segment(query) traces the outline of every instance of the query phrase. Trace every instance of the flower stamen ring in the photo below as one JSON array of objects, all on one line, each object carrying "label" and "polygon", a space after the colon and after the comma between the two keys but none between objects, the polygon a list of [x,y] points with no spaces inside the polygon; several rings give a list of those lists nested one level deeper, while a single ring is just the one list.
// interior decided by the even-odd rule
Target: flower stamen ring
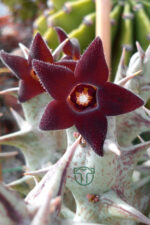
[{"label": "flower stamen ring", "polygon": [[83,111],[92,109],[97,106],[96,96],[97,92],[97,88],[95,86],[87,84],[78,84],[72,89],[67,99],[67,100],[69,104],[73,110],[81,112]]}]

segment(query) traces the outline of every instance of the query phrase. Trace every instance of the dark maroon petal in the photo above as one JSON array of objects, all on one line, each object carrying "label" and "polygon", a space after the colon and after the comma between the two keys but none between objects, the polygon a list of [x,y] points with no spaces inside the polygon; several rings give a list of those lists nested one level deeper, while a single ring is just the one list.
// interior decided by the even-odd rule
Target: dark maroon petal
[{"label": "dark maroon petal", "polygon": [[66,103],[67,102],[63,102],[54,100],[50,103],[49,103],[44,113],[40,122],[40,128],[43,130],[54,130],[65,129],[71,127],[74,123],[74,116],[68,107]]},{"label": "dark maroon petal", "polygon": [[99,89],[98,93],[98,97],[99,101],[100,109],[103,113],[109,116],[112,116],[130,112],[143,105],[144,103],[144,101],[131,92],[124,88],[120,86],[116,85],[112,83],[107,82],[103,87],[104,88]]},{"label": "dark maroon petal", "polygon": [[74,71],[77,63],[77,61],[73,60],[65,60],[61,61],[55,62],[55,65],[59,65],[64,66],[72,70],[73,71]]},{"label": "dark maroon petal", "polygon": [[53,58],[49,48],[48,47],[46,43],[43,39],[41,35],[38,33],[37,33],[32,42],[30,49],[29,60],[29,62],[30,64],[32,59],[37,59],[42,61],[47,62],[53,63]]},{"label": "dark maroon petal", "polygon": [[107,121],[105,116],[96,110],[97,111],[95,111],[78,116],[78,117],[75,122],[75,124],[78,130],[83,137],[90,145],[93,149],[98,155],[103,156],[103,146],[107,131]]},{"label": "dark maroon petal", "polygon": [[18,79],[26,79],[30,74],[30,70],[29,66],[27,62],[28,61],[23,58],[19,56],[12,55],[7,53],[2,50],[0,53],[0,56],[2,61],[12,72]]},{"label": "dark maroon petal", "polygon": [[81,57],[77,64],[75,71],[75,77],[79,82],[90,83],[98,86],[103,84],[107,81],[108,77],[109,74],[108,69],[104,56],[103,50],[102,43],[99,37],[97,37],[90,45]]},{"label": "dark maroon petal", "polygon": [[59,41],[59,42],[63,42],[67,37],[68,39],[68,36],[65,31],[61,28],[59,27],[55,27],[55,29],[57,33]]},{"label": "dark maroon petal", "polygon": [[65,31],[61,28],[59,27],[55,27],[55,29],[57,33],[59,41],[59,42],[63,42],[64,40],[68,38],[68,36]]},{"label": "dark maroon petal", "polygon": [[[71,39],[67,41],[67,42],[63,48],[64,53],[69,56],[70,56],[74,59],[79,59],[80,57],[80,46],[78,40],[75,38],[71,38]],[[58,35],[59,41],[62,42],[67,38],[68,38],[68,36],[65,31],[61,28],[59,27],[55,27],[55,29]]]},{"label": "dark maroon petal", "polygon": [[[64,40],[68,38],[68,36],[65,31],[61,28],[59,27],[55,27],[55,29],[58,35],[59,42],[63,42]],[[69,39],[63,48],[64,53],[69,56],[72,56],[73,47],[71,42]]]},{"label": "dark maroon petal", "polygon": [[19,89],[18,98],[20,102],[24,102],[29,100],[34,97],[40,94],[45,91],[42,87],[40,83],[39,82],[34,80],[31,77],[31,79],[23,81],[23,80],[20,81],[19,86],[20,88]]},{"label": "dark maroon petal", "polygon": [[[75,61],[76,60],[80,59],[80,45],[78,39],[74,38],[71,38],[70,41],[72,45],[72,57]],[[66,45],[65,46],[66,48]]]},{"label": "dark maroon petal", "polygon": [[53,98],[60,100],[65,100],[74,84],[75,80],[73,74],[73,72],[69,69],[65,67],[57,65],[55,65],[47,63],[37,60],[33,60],[33,66],[34,70],[38,76],[41,82],[45,88]]}]

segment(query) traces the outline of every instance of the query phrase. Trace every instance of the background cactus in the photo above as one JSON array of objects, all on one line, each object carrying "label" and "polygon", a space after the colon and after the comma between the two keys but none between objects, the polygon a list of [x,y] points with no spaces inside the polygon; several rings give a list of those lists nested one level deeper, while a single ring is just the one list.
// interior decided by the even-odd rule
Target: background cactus
[{"label": "background cactus", "polygon": [[[112,1],[112,10],[110,16],[111,23],[112,55],[112,80],[114,79],[118,64],[121,56],[122,48],[125,47],[127,51],[125,59],[127,65],[130,57],[136,49],[135,45],[135,41],[139,41],[145,51],[148,46],[150,42],[150,20],[149,1],[124,0],[126,1],[117,0],[119,1]],[[50,48],[54,49],[58,43],[55,31],[52,26],[59,26],[66,30],[69,36],[78,38],[81,46],[81,51],[85,50],[89,43],[93,40],[95,31],[95,10],[94,1],[90,0],[77,0],[75,1],[56,1],[52,1],[54,9],[49,11],[49,14],[45,15],[41,15],[34,23],[35,31],[38,30],[44,37],[49,44]],[[143,30],[143,32],[140,31]]]},{"label": "background cactus", "polygon": [[[61,224],[74,225],[115,224],[123,225],[146,224],[150,224],[149,214],[150,192],[149,158],[150,138],[149,132],[150,124],[150,112],[148,108],[142,107],[132,112],[122,115],[108,118],[108,130],[104,145],[104,157],[99,157],[78,133],[74,126],[64,131],[41,131],[38,127],[41,116],[46,105],[52,98],[45,93],[43,93],[21,104],[24,115],[24,120],[15,110],[13,113],[20,129],[18,132],[6,135],[0,136],[0,144],[4,145],[17,146],[21,151],[25,159],[26,168],[24,177],[8,185],[0,184],[0,223],[12,225],[16,224],[44,225]],[[144,41],[145,35],[150,34],[146,30],[149,18],[149,2],[145,0],[137,6],[137,1],[126,1],[123,5],[121,1],[114,1],[111,16],[113,20],[112,35],[113,48],[118,47],[113,56],[117,62],[120,60],[119,66],[116,66],[117,71],[114,82],[130,90],[141,97],[148,104],[150,93],[149,79],[150,63],[150,47],[147,48],[149,42]],[[84,50],[94,37],[94,23],[95,19],[94,4],[91,0],[75,0],[66,5],[65,11],[61,10],[65,1],[53,1],[54,8],[47,17],[43,16],[35,22],[36,28],[40,30],[46,40],[53,49],[58,45],[56,30],[52,27],[47,28],[47,21],[52,24],[66,26],[70,37],[77,37],[81,45],[81,51]],[[76,180],[79,173],[79,169],[86,171],[87,168],[94,172],[93,181],[87,185],[81,185]],[[131,28],[133,21],[138,25],[139,19],[146,16],[147,19],[142,20],[145,24],[145,34],[139,33]],[[65,20],[71,20],[76,14],[74,10],[82,9],[85,3],[90,5],[84,10],[80,10],[78,19],[74,25],[67,26]],[[0,92],[1,96],[14,95],[17,97],[18,88],[5,90]],[[128,51],[128,45],[133,45],[135,49],[134,41],[137,37],[142,46],[137,42],[136,54],[132,55]],[[8,186],[19,191],[22,195],[26,196],[25,201],[8,189]],[[127,45],[126,54],[124,50],[120,61],[121,49],[122,44]],[[129,31],[126,35],[119,35],[119,32],[125,32],[123,27],[128,27]],[[122,12],[126,12],[120,23],[118,18],[121,18]],[[80,172],[82,178],[88,174]],[[84,16],[84,23],[80,22]],[[135,14],[132,19],[131,12]],[[143,35],[142,39],[139,35]]]},{"label": "background cactus", "polygon": [[[41,15],[35,20],[34,25],[34,32],[39,31],[44,37],[48,44],[50,48],[55,49],[58,43],[56,32],[53,28],[55,26],[60,26],[68,33],[69,37],[75,37],[79,40],[81,48],[82,53],[94,38],[95,32],[95,4],[93,0],[61,0],[63,1],[55,0],[50,0],[41,2],[37,1],[32,2],[32,1],[27,2],[18,0],[14,2],[3,0],[3,2],[9,6],[12,11],[12,8],[14,13],[20,13],[15,15],[16,19],[22,18],[27,20],[29,12],[29,18],[33,19],[34,15],[36,15],[40,5],[42,5],[41,10]],[[111,25],[112,59],[112,66],[111,79],[114,80],[115,75],[119,61],[121,56],[122,48],[125,47],[127,51],[125,59],[127,65],[131,56],[136,50],[135,41],[138,41],[142,46],[145,51],[150,42],[150,4],[148,0],[124,0],[126,1],[118,0],[112,0],[112,8],[110,16]],[[30,15],[31,11],[27,9],[32,6],[32,15]],[[47,4],[49,8],[45,10]],[[40,10],[39,10],[38,14],[40,14]],[[143,30],[143,32],[139,31]]]}]

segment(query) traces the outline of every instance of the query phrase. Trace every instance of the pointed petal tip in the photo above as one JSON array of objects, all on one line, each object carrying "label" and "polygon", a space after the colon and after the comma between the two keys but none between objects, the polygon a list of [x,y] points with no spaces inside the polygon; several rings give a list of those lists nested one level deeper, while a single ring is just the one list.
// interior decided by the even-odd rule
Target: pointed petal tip
[{"label": "pointed petal tip", "polygon": [[39,33],[41,32],[38,32],[36,33],[34,38],[42,38],[41,34]]},{"label": "pointed petal tip", "polygon": [[[37,43],[39,41],[43,41],[42,35],[38,32],[37,31],[33,38],[31,45],[32,48],[33,43]],[[30,47],[30,49],[31,49],[31,48]]]},{"label": "pointed petal tip", "polygon": [[53,28],[56,30],[56,31],[60,42],[64,41],[67,37],[68,39],[68,36],[64,30],[60,27],[57,26]]},{"label": "pointed petal tip", "polygon": [[[13,58],[15,56],[9,53],[5,52],[4,50],[0,50],[0,57],[2,61],[6,66],[9,66],[9,63],[8,63],[10,58]],[[8,64],[8,65],[7,65]]]},{"label": "pointed petal tip", "polygon": [[94,42],[95,41],[102,42],[100,36],[98,36],[92,41]]},{"label": "pointed petal tip", "polygon": [[98,46],[101,47],[102,46],[103,48],[103,43],[101,38],[99,37],[101,36],[98,36],[90,43],[93,44],[97,45],[98,48]]},{"label": "pointed petal tip", "polygon": [[[107,120],[105,116],[98,111],[95,111],[90,114],[86,114],[79,116],[77,120],[75,121],[75,125],[77,129],[82,136],[88,144],[89,144],[96,154],[102,157],[104,155],[103,148],[104,141],[106,137],[107,129]],[[101,126],[98,125],[101,124]],[[90,131],[92,132],[89,132]]]},{"label": "pointed petal tip", "polygon": [[[8,53],[3,50],[0,50],[0,58],[2,62],[6,67],[12,69],[9,67],[9,59],[11,56],[12,55]],[[12,71],[13,70],[11,70],[11,71]]]},{"label": "pointed petal tip", "polygon": [[47,45],[45,41],[39,32],[38,31],[32,41],[30,48],[29,58],[29,62],[34,59],[38,59],[43,61],[52,63],[53,62],[53,58],[51,52],[51,51]]},{"label": "pointed petal tip", "polygon": [[[33,40],[32,44],[35,43],[37,44],[41,42],[44,42],[44,40],[42,36],[39,32],[37,32],[34,37]],[[32,46],[32,45],[31,44],[31,46]]]},{"label": "pointed petal tip", "polygon": [[[89,82],[94,85],[99,86],[103,85],[108,79],[109,73],[108,67],[105,59],[102,42],[100,38],[101,37],[96,37],[91,43],[85,51],[78,62],[75,71],[75,75],[76,79],[80,82]],[[91,75],[92,73],[92,77]]]},{"label": "pointed petal tip", "polygon": [[10,70],[18,79],[25,79],[26,77],[29,73],[29,66],[26,59],[20,56],[11,54],[10,53],[6,53],[6,52],[2,50],[0,53],[0,57],[2,61]]},{"label": "pointed petal tip", "polygon": [[139,97],[132,92],[118,85],[108,82],[104,85],[104,86],[102,90],[99,90],[98,97],[99,100],[101,104],[101,109],[104,114],[108,116],[115,116],[119,115],[133,111],[138,108],[144,105],[144,101]]},{"label": "pointed petal tip", "polygon": [[69,39],[67,34],[63,29],[59,27],[55,27],[55,29],[57,33],[59,41],[60,42],[62,43],[63,42],[66,40],[67,40],[63,47],[63,50],[66,55],[70,56],[74,59],[79,59],[80,57],[80,46],[78,40],[75,38],[71,38]]},{"label": "pointed petal tip", "polygon": [[143,99],[137,96],[136,95],[137,99],[137,104],[136,108],[138,108],[142,106],[144,106],[145,103]]}]

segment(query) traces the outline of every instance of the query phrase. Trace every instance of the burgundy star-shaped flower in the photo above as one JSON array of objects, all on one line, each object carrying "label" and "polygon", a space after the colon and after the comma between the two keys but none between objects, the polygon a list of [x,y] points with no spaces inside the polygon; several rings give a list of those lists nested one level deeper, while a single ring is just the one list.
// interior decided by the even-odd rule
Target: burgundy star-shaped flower
[{"label": "burgundy star-shaped flower", "polygon": [[12,55],[7,53],[2,50],[0,54],[1,59],[5,65],[9,68],[18,79],[20,79],[19,85],[19,89],[18,98],[20,102],[24,102],[40,94],[45,91],[40,83],[38,78],[35,73],[32,67],[32,60],[35,59],[54,64],[62,65],[74,70],[76,63],[75,61],[71,60],[66,60],[55,62],[54,61],[50,50],[45,42],[39,33],[38,32],[32,42],[29,53],[28,59],[23,58],[23,57]]},{"label": "burgundy star-shaped flower", "polygon": [[48,92],[54,99],[51,103],[49,103],[42,117],[40,124],[40,128],[43,130],[50,130],[65,129],[75,125],[78,131],[91,146],[98,155],[103,155],[103,145],[107,131],[107,116],[113,116],[129,112],[143,105],[144,101],[131,92],[119,86],[109,82],[107,82],[108,76],[108,69],[104,57],[102,42],[98,36],[91,44],[81,57],[77,64],[74,72],[67,68],[42,62],[38,60],[33,60],[33,67],[42,83]]}]

